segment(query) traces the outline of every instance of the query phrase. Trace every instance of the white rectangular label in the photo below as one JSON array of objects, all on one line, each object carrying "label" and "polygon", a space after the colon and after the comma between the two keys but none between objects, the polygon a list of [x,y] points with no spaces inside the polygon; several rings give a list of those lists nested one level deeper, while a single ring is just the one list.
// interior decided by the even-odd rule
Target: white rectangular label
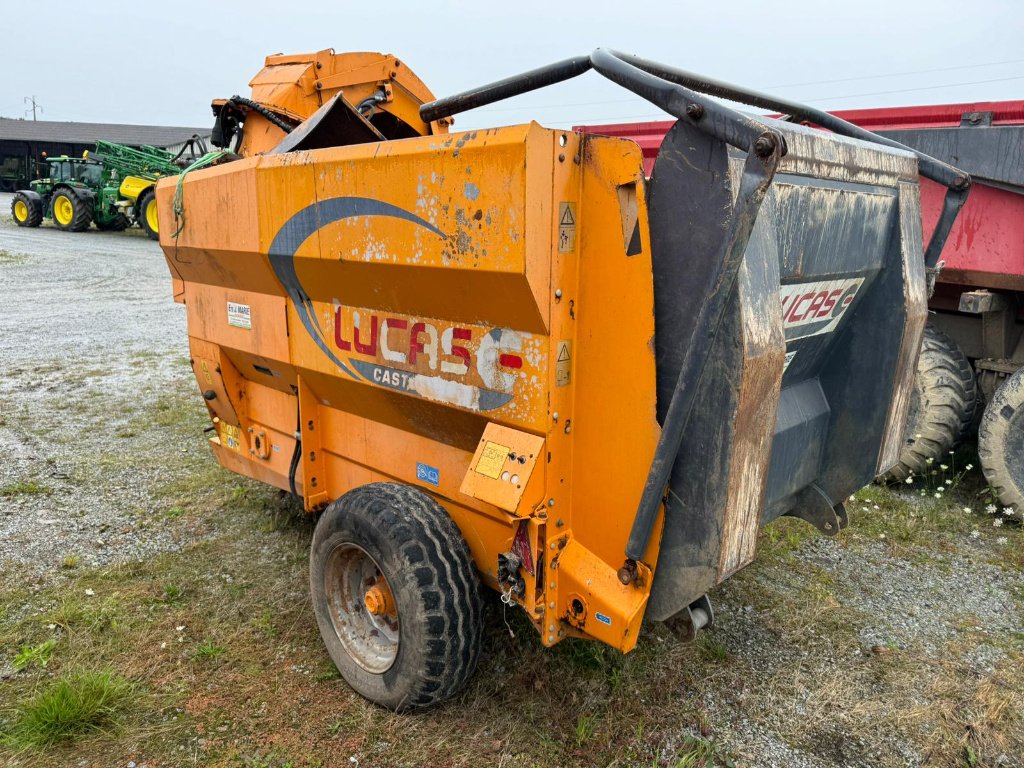
[{"label": "white rectangular label", "polygon": [[847,309],[852,303],[865,279],[861,277],[782,285],[780,290],[785,338],[790,341],[832,331],[836,328]]},{"label": "white rectangular label", "polygon": [[250,305],[232,302],[227,302],[227,315],[228,325],[231,326],[246,329],[251,329],[251,309]]}]

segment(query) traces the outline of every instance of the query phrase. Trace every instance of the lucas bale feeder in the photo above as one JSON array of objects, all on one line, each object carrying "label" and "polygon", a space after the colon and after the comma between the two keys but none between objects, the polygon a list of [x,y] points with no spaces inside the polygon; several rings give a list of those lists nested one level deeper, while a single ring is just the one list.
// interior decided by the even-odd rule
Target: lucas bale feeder
[{"label": "lucas bale feeder", "polygon": [[[754,559],[759,527],[783,514],[801,517],[831,536],[848,523],[842,500],[896,462],[926,313],[926,267],[934,265],[971,180],[949,166],[838,120],[826,131],[739,114],[702,94],[728,91],[729,98],[761,104],[772,99],[631,56],[599,50],[440,101],[393,55],[321,53],[270,57],[252,82],[252,97],[215,100],[215,141],[241,158],[157,184],[161,239],[176,297],[187,309],[192,366],[212,420],[210,447],[224,467],[292,492],[318,520],[309,572],[314,610],[327,650],[354,690],[397,711],[426,706],[453,696],[473,673],[481,645],[481,582],[524,611],[548,647],[567,637],[590,638],[628,653],[636,644],[643,620],[668,621],[687,637],[713,620],[707,592]],[[635,142],[522,125],[451,133],[451,115],[579,75],[593,69],[677,117],[648,183]],[[927,251],[922,244],[918,173],[948,186],[948,204]],[[801,119],[826,120],[825,114],[805,108]]]}]

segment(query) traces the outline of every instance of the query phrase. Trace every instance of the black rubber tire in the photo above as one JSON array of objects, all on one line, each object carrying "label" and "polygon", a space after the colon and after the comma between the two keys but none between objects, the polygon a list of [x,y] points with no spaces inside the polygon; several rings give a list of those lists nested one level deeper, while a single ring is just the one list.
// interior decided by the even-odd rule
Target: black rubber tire
[{"label": "black rubber tire", "polygon": [[[464,686],[475,670],[480,652],[482,625],[482,603],[478,579],[467,544],[450,516],[434,499],[416,488],[396,483],[375,483],[356,488],[328,506],[317,524],[311,547],[310,578],[312,601],[322,638],[339,672],[354,690],[376,704],[399,712],[431,706],[450,698]],[[366,670],[349,655],[334,629],[324,583],[324,575],[329,555],[339,544],[354,543],[371,556],[392,588],[399,621],[398,654],[389,668],[379,675]]]},{"label": "black rubber tire", "polygon": [[56,206],[60,198],[65,197],[71,202],[73,212],[70,222],[62,225],[55,215],[53,220],[55,225],[60,229],[73,232],[80,232],[86,230],[92,222],[92,209],[90,204],[85,198],[70,188],[60,188],[55,192],[51,201],[51,207]]},{"label": "black rubber tire", "polygon": [[[15,223],[19,226],[32,228],[40,226],[43,219],[43,207],[40,199],[34,196],[27,195],[22,192],[16,192],[12,200],[11,210]],[[24,203],[27,210],[27,215],[23,219],[19,219],[16,210],[18,202]]]},{"label": "black rubber tire", "polygon": [[151,227],[147,215],[147,209],[149,205],[155,201],[155,190],[151,188],[143,192],[136,200],[135,213],[136,219],[141,227],[146,233],[151,240],[159,240],[159,233],[158,229]]},{"label": "black rubber tire", "polygon": [[130,221],[124,214],[119,214],[105,224],[103,224],[98,220],[95,221],[98,230],[107,231],[121,232],[128,228]]},{"label": "black rubber tire", "polygon": [[917,475],[926,472],[928,458],[939,462],[962,439],[969,433],[975,416],[978,394],[976,378],[969,360],[951,338],[929,324],[925,329],[914,385],[911,395],[903,448],[897,464],[879,479],[883,481],[902,481],[912,473]]},{"label": "black rubber tire", "polygon": [[978,431],[978,450],[983,472],[987,481],[997,494],[1003,506],[1013,508],[1017,518],[1021,520],[1024,509],[1024,369],[1017,369],[997,390],[985,410]]}]

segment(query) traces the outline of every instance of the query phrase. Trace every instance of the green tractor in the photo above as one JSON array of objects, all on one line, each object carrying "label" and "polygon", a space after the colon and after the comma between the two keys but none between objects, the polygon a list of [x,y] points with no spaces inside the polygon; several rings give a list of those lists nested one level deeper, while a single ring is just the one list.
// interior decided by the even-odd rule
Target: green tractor
[{"label": "green tractor", "polygon": [[183,159],[185,151],[192,148],[191,162],[197,158],[197,148],[205,152],[205,146],[199,137],[193,137],[177,155],[156,147],[145,146],[138,149],[104,141],[96,141],[96,152],[84,153],[82,159],[63,156],[46,159],[50,176],[30,182],[30,189],[17,191],[12,202],[12,214],[16,224],[26,227],[38,227],[45,218],[51,218],[57,228],[76,232],[86,230],[92,222],[101,230],[121,231],[136,222],[154,241],[160,237],[155,198],[155,185],[160,178],[176,175],[190,162]]},{"label": "green tractor", "polygon": [[48,177],[31,181],[29,189],[16,192],[12,202],[12,212],[15,223],[25,227],[38,227],[45,218],[51,218],[57,228],[75,232],[87,229],[94,221],[98,228],[117,231],[125,229],[131,222],[123,210],[116,205],[119,198],[117,189],[103,185],[103,165],[91,159],[61,156],[45,159],[49,170]]}]

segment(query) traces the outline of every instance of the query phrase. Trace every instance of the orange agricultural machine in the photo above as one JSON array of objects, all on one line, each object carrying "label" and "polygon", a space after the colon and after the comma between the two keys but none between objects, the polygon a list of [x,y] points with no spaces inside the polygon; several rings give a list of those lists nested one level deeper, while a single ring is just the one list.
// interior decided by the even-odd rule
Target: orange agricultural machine
[{"label": "orange agricultural machine", "polygon": [[[600,50],[440,101],[396,57],[374,54],[271,56],[252,82],[252,94],[214,102],[216,142],[239,157],[158,185],[159,230],[177,299],[187,307],[192,364],[215,429],[209,444],[224,467],[291,491],[318,520],[311,553],[311,596],[325,645],[346,680],[366,698],[399,710],[429,705],[455,694],[474,670],[481,638],[482,583],[525,611],[546,646],[573,635],[632,650],[645,620],[671,621],[687,637],[713,620],[706,592],[754,559],[760,526],[782,514],[802,517],[830,536],[848,523],[842,500],[896,462],[925,317],[926,279],[970,183],[964,173],[830,117],[634,57]],[[649,181],[635,142],[526,125],[449,133],[452,114],[581,74],[592,68],[676,116]],[[946,210],[926,253],[921,241],[918,171],[948,186]],[[826,125],[832,132],[737,113],[703,94],[725,95]]]}]

